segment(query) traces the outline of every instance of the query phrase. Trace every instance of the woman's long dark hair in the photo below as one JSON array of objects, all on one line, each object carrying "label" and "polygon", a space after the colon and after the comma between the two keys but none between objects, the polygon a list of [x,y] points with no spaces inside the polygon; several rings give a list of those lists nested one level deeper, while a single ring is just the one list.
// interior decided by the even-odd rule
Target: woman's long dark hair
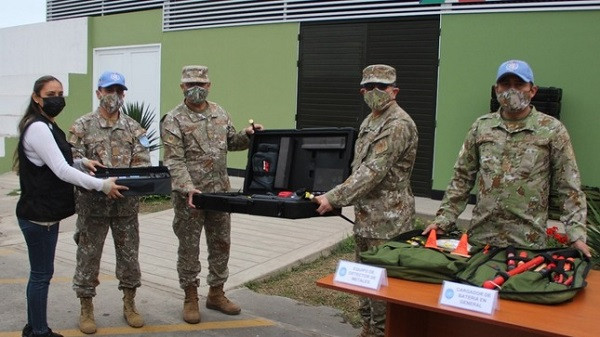
[{"label": "woman's long dark hair", "polygon": [[[41,110],[38,104],[34,101],[32,96],[30,96],[30,101],[24,115],[21,119],[18,125],[18,132],[19,138],[26,127],[36,116],[40,115]],[[52,81],[56,81],[62,84],[58,79],[50,75],[46,75],[41,77],[36,80],[33,87],[33,91],[37,96],[41,96],[41,91],[45,84]],[[14,153],[13,160],[13,170],[18,172],[19,163],[18,146]]]}]

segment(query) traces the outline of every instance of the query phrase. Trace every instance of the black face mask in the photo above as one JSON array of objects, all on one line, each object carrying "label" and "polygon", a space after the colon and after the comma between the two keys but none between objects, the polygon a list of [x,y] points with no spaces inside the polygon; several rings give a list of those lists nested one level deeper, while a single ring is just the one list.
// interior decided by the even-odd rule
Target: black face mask
[{"label": "black face mask", "polygon": [[44,97],[43,100],[43,104],[42,110],[50,117],[55,117],[62,111],[66,104],[63,96],[54,96],[52,97]]}]

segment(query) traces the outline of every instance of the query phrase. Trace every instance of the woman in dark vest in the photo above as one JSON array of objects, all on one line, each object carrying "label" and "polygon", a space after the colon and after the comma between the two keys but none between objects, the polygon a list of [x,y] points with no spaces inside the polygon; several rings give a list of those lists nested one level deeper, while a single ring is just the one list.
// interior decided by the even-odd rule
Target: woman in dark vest
[{"label": "woman in dark vest", "polygon": [[14,168],[19,175],[21,194],[16,209],[17,219],[27,244],[31,270],[26,292],[27,298],[28,322],[24,327],[22,337],[41,336],[57,337],[62,335],[52,332],[47,323],[47,303],[49,283],[53,275],[55,250],[58,237],[59,221],[74,214],[74,185],[103,192],[111,198],[123,197],[119,191],[128,188],[115,184],[115,178],[100,180],[83,172],[95,172],[95,166],[101,166],[98,162],[84,159],[73,162],[71,150],[64,133],[53,120],[61,112],[65,105],[62,83],[53,76],[43,76],[34,83],[33,92],[27,109],[18,126],[20,137],[14,160]]}]

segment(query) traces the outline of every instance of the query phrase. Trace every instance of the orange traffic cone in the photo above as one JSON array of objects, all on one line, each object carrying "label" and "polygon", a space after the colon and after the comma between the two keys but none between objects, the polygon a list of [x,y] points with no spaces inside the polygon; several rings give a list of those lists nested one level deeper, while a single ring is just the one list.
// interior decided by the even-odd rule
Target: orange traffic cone
[{"label": "orange traffic cone", "polygon": [[466,233],[463,233],[459,242],[455,250],[450,253],[456,255],[457,255],[465,257],[470,257],[468,250],[468,238]]},{"label": "orange traffic cone", "polygon": [[437,242],[437,236],[436,231],[437,230],[433,229],[431,230],[430,230],[428,238],[426,242],[425,247],[430,248],[438,249]]}]

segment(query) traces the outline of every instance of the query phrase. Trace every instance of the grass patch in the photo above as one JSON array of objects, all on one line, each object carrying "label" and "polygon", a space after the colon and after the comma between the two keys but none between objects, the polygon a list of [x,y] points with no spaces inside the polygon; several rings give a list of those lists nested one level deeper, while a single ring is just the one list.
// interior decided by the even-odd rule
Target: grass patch
[{"label": "grass patch", "polygon": [[355,261],[355,245],[353,237],[349,237],[341,242],[331,251],[330,255],[320,258],[310,263],[303,264],[293,268],[289,271],[281,273],[262,281],[249,282],[245,286],[258,293],[286,297],[311,305],[332,307],[342,311],[341,317],[343,321],[348,323],[355,327],[361,327],[361,321],[358,312],[358,296],[316,286],[316,280],[334,272],[337,266],[338,260],[344,260]]},{"label": "grass patch", "polygon": [[144,214],[163,211],[169,209],[173,208],[170,196],[158,195],[149,195],[145,196],[140,196],[140,208],[139,213]]},{"label": "grass patch", "polygon": [[[283,272],[266,279],[247,283],[245,286],[258,293],[286,297],[308,304],[318,306],[322,305],[335,308],[341,311],[341,319],[356,328],[360,327],[362,323],[358,310],[358,296],[316,286],[316,280],[335,272],[339,260],[355,261],[355,242],[353,237],[348,237],[337,245],[328,256],[322,257],[312,262],[303,264],[293,268],[289,271]],[[417,217],[414,224],[414,228],[424,229],[428,223],[428,220]]]}]

